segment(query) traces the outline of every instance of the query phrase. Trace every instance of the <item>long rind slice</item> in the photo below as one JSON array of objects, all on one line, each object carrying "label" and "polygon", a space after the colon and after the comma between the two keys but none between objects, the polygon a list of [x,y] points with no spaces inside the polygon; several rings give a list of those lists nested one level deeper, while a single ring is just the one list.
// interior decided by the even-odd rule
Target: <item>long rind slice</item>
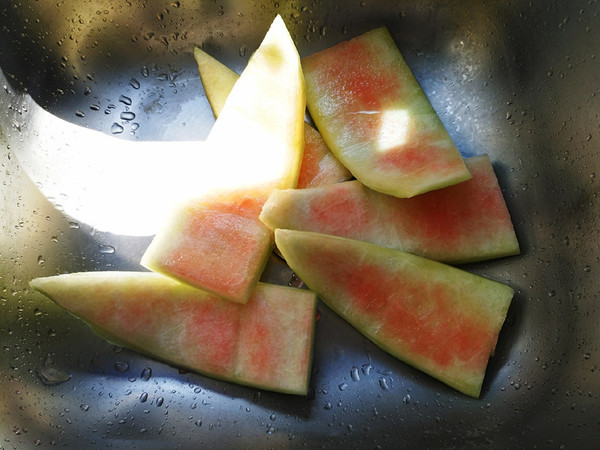
[{"label": "long rind slice", "polygon": [[318,129],[329,148],[357,179],[374,190],[400,197],[409,197],[464,181],[470,177],[460,154],[386,28],[380,27],[357,37],[303,58],[302,62],[307,90],[307,107]]},{"label": "long rind slice", "polygon": [[231,169],[231,173],[245,180],[246,187],[269,189],[296,186],[304,144],[304,118],[306,107],[304,78],[298,52],[282,18],[277,15],[263,40],[232,89],[206,140],[207,145],[214,147],[217,160]]},{"label": "long rind slice", "polygon": [[519,245],[507,206],[490,160],[487,154],[465,159],[473,178],[464,182],[409,198],[397,198],[371,190],[356,180],[333,185],[301,190],[293,189],[273,191],[264,205],[259,218],[272,229],[283,228],[317,232],[361,240],[404,251],[447,263],[458,264],[485,260],[519,254]]},{"label": "long rind slice", "polygon": [[259,283],[247,304],[243,305],[220,299],[212,295],[151,272],[83,272],[34,279],[30,282],[31,286],[77,317],[85,321],[95,333],[112,342],[159,359],[173,365],[226,381],[281,392],[303,395],[307,394],[312,357],[316,304],[315,294],[307,290]]},{"label": "long rind slice", "polygon": [[509,286],[422,257],[360,241],[317,233],[278,229],[274,231],[276,245],[292,269],[327,305],[385,351],[399,359],[427,373],[457,390],[475,398],[479,397],[489,358],[493,353],[514,292]]}]

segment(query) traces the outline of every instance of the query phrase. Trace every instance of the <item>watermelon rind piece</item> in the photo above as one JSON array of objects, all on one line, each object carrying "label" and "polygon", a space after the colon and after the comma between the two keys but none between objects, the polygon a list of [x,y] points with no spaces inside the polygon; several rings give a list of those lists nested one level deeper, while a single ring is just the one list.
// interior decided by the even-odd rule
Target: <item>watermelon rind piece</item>
[{"label": "watermelon rind piece", "polygon": [[467,180],[470,176],[459,152],[395,43],[387,28],[381,27],[303,58],[302,62],[307,90],[307,107],[318,129],[329,148],[357,179],[374,190],[400,197],[410,197]]},{"label": "watermelon rind piece", "polygon": [[215,117],[217,117],[223,108],[228,96],[239,77],[237,73],[198,47],[194,47],[194,57],[197,64],[199,73],[204,89],[205,93]]},{"label": "watermelon rind piece", "polygon": [[304,120],[306,104],[304,79],[298,51],[281,16],[277,15],[258,48],[253,54],[238,80],[232,88],[206,140],[207,145],[214,150],[215,165],[229,168],[230,176],[223,180],[222,188],[227,189],[234,181],[230,178],[237,178],[244,183],[236,182],[236,188],[268,189],[296,187],[304,145]]},{"label": "watermelon rind piece", "polygon": [[275,232],[276,245],[290,267],[328,306],[386,352],[471,397],[479,398],[489,358],[494,352],[498,337],[514,293],[511,287],[426,258],[360,241],[312,232],[278,229]]},{"label": "watermelon rind piece", "polygon": [[379,245],[405,251],[436,260],[453,264],[461,264],[516,255],[521,253],[511,218],[489,156],[482,155],[464,159],[473,177],[462,183],[429,192],[410,198],[399,198],[373,191],[356,180],[329,186],[300,190],[277,190],[272,192],[263,207],[260,218],[270,229],[283,228],[317,232],[366,241]]},{"label": "watermelon rind piece", "polygon": [[353,177],[349,170],[340,162],[327,146],[319,132],[313,127],[306,122],[304,125],[304,151],[298,179],[297,188],[301,189],[337,183],[352,179]]},{"label": "watermelon rind piece", "polygon": [[259,195],[252,192],[242,191],[226,195],[208,196],[197,199],[191,199],[182,204],[171,213],[142,256],[141,265],[151,270],[234,302],[245,303],[252,293],[268,260],[274,245],[272,231],[260,221],[259,216],[264,200]]},{"label": "watermelon rind piece", "polygon": [[32,279],[30,285],[78,318],[87,323],[95,333],[113,343],[150,356],[174,366],[230,382],[278,392],[305,395],[308,391],[314,337],[316,306],[315,294],[307,290],[259,283],[250,300],[244,305],[227,301],[152,272],[82,272]]}]

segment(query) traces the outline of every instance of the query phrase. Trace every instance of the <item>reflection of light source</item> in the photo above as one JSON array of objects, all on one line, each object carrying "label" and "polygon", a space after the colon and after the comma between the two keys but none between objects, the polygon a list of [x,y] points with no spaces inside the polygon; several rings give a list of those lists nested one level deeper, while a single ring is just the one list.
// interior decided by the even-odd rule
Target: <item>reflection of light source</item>
[{"label": "reflection of light source", "polygon": [[[9,129],[2,129],[3,138],[16,156],[20,165],[45,196],[75,221],[89,225],[100,231],[107,231],[117,234],[142,236],[154,234],[174,199],[186,192],[192,192],[201,188],[199,172],[205,152],[201,142],[143,142],[123,140],[67,122],[47,112],[26,95],[21,96],[6,89],[0,99],[1,113],[12,119],[5,122],[18,124]],[[5,78],[0,71],[0,80]]]},{"label": "reflection of light source", "polygon": [[407,140],[410,117],[408,111],[401,109],[393,109],[389,110],[385,110],[381,113],[379,133],[376,143],[376,149],[382,153],[403,145]]},{"label": "reflection of light source", "polygon": [[[100,231],[133,236],[148,236],[155,233],[173,206],[189,197],[202,195],[213,189],[235,189],[247,186],[272,186],[273,180],[289,174],[288,152],[280,151],[284,143],[276,141],[275,136],[268,142],[269,133],[265,133],[254,121],[240,119],[234,136],[227,140],[227,148],[220,148],[201,141],[128,141],[72,124],[49,113],[37,105],[26,95],[22,99],[24,115],[18,115],[18,126],[5,133],[10,148],[14,151],[22,167],[47,198],[74,220],[91,226]],[[13,109],[9,109],[6,115],[15,114]],[[249,146],[250,141],[261,145]]]}]

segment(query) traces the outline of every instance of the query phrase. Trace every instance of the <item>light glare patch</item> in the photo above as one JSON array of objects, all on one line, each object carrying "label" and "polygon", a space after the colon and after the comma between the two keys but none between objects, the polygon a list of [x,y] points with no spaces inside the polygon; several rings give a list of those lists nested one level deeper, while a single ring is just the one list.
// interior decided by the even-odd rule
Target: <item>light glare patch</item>
[{"label": "light glare patch", "polygon": [[376,145],[377,151],[382,153],[399,147],[405,144],[407,140],[410,123],[410,116],[407,110],[403,109],[393,109],[389,110],[383,110],[381,118],[381,122]]}]

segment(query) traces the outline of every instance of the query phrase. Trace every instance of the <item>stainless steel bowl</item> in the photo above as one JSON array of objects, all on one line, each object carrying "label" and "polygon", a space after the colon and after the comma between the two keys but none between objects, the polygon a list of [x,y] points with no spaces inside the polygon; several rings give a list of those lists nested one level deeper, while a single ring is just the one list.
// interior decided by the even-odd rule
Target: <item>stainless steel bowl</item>
[{"label": "stainless steel bowl", "polygon": [[[346,2],[145,1],[5,0],[0,7],[0,109],[0,179],[0,338],[2,345],[0,377],[0,449],[61,446],[76,448],[521,448],[600,448],[599,251],[598,177],[600,170],[600,5],[594,1],[394,1],[369,0]],[[282,14],[304,56],[383,24],[387,26],[458,147],[466,155],[489,153],[494,164],[522,247],[523,255],[465,267],[469,270],[509,284],[517,291],[494,356],[490,362],[481,399],[470,399],[383,353],[321,304],[310,393],[306,398],[259,391],[187,373],[111,345],[91,333],[87,327],[27,287],[32,277],[82,270],[136,270],[150,235],[126,229],[133,217],[145,217],[149,207],[129,202],[127,195],[141,180],[135,161],[125,158],[133,141],[164,140],[164,152],[147,158],[170,163],[144,180],[151,189],[153,178],[176,171],[176,140],[203,140],[213,122],[191,51],[198,44],[236,70],[242,69],[276,13]],[[274,259],[265,277],[287,284],[292,274]],[[98,132],[119,138],[123,146],[108,146]]]}]

